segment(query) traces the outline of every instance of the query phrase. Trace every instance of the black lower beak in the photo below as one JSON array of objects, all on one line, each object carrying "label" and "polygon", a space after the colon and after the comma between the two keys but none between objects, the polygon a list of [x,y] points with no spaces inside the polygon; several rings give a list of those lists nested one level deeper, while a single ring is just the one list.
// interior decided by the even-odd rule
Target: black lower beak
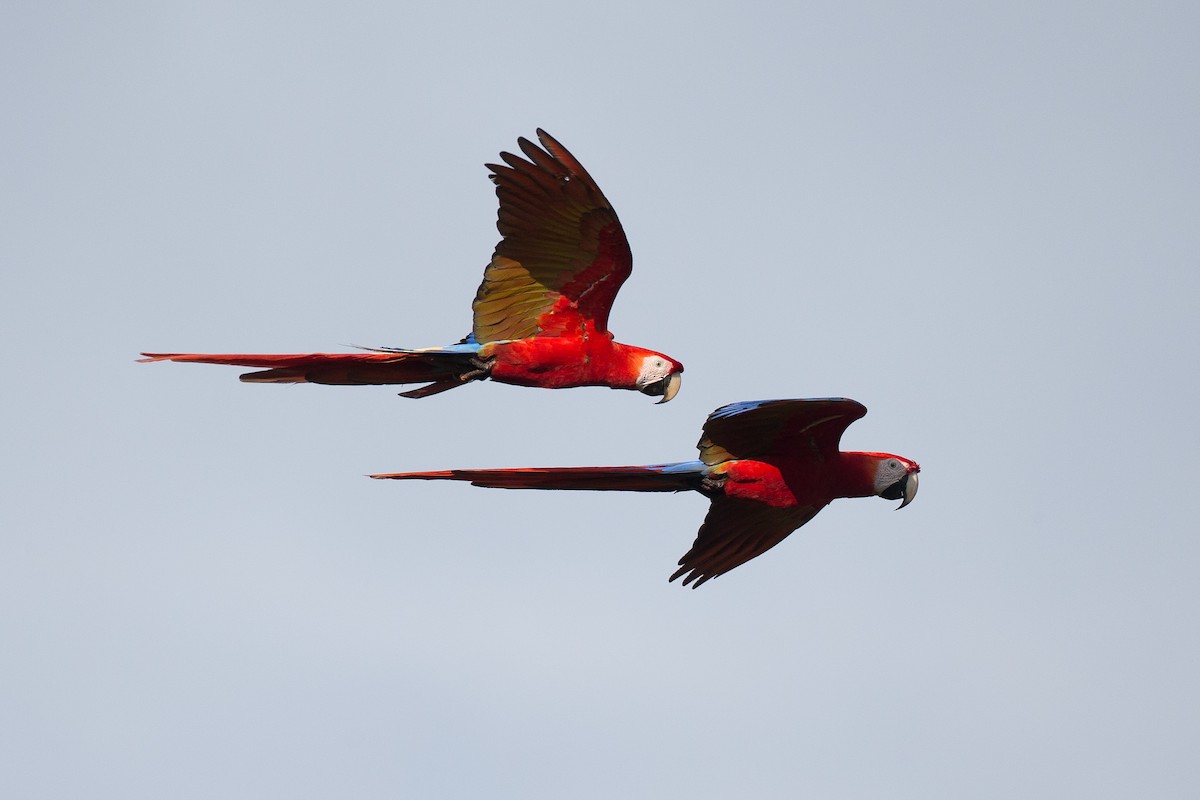
[{"label": "black lower beak", "polygon": [[902,498],[904,493],[904,487],[908,476],[892,484],[883,491],[880,496],[889,500],[898,500]]}]

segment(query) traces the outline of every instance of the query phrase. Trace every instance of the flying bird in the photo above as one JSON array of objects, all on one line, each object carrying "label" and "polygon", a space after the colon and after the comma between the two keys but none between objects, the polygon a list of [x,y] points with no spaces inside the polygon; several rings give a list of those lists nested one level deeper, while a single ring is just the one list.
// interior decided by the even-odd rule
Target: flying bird
[{"label": "flying bird", "polygon": [[472,333],[454,345],[422,349],[379,347],[352,353],[254,354],[142,353],[143,361],[171,361],[236,365],[262,369],[241,375],[241,381],[256,383],[315,383],[345,385],[424,383],[401,396],[419,399],[483,379],[522,386],[550,388],[598,386],[639,391],[669,402],[679,390],[683,364],[659,352],[616,342],[608,329],[608,316],[618,290],[631,273],[632,253],[616,212],[583,166],[555,138],[538,128],[541,147],[523,137],[517,140],[524,157],[502,151],[502,164],[488,164],[499,201],[497,226],[501,236],[474,300]]},{"label": "flying bird", "polygon": [[670,581],[683,577],[682,585],[697,587],[766,552],[811,519],[834,499],[873,496],[902,501],[898,509],[907,505],[917,496],[919,464],[900,456],[877,452],[842,452],[838,445],[847,426],[867,413],[859,402],[843,398],[749,401],[723,406],[708,416],[698,446],[699,460],[642,466],[454,470],[377,474],[371,478],[468,481],[477,486],[518,489],[559,489],[658,492],[697,491],[711,499],[709,511],[690,550],[682,556]]}]

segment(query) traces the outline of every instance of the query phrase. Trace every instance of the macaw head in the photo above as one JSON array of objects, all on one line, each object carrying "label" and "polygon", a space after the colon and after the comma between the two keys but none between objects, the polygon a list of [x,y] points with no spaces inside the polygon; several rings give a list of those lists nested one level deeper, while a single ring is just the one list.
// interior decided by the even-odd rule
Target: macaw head
[{"label": "macaw head", "polygon": [[918,475],[920,468],[917,463],[899,456],[884,454],[880,454],[874,476],[874,488],[877,495],[886,499],[903,501],[897,510],[909,504],[915,498],[918,487]]},{"label": "macaw head", "polygon": [[662,396],[659,404],[668,402],[678,393],[681,382],[682,364],[662,354],[652,353],[642,358],[635,384],[637,390],[650,396]]}]

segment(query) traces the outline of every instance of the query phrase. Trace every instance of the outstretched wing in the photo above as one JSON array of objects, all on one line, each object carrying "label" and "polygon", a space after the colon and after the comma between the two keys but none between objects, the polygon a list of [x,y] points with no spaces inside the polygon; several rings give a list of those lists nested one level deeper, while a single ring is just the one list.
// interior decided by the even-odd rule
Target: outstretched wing
[{"label": "outstretched wing", "polygon": [[679,561],[680,568],[670,577],[671,582],[684,575],[683,585],[693,584],[694,588],[764,553],[814,517],[823,506],[812,506],[781,508],[742,498],[719,496],[713,500],[707,516],[691,548]]},{"label": "outstretched wing", "polygon": [[732,459],[754,459],[771,461],[774,456],[786,455],[792,459],[809,452],[814,460],[825,461],[838,449],[841,436],[849,425],[866,414],[867,409],[861,403],[845,398],[824,398],[820,399],[790,399],[740,402],[721,407],[708,416],[703,429],[703,435],[697,446],[703,463],[713,465]]},{"label": "outstretched wing", "polygon": [[597,331],[607,332],[608,316],[617,291],[630,274],[633,257],[617,215],[591,176],[561,144],[538,128],[541,147],[522,137],[517,141],[526,159],[503,151],[500,155],[505,165],[489,164],[499,200],[497,227],[502,235],[473,302],[473,333],[478,342],[526,338],[540,334],[557,335],[579,330],[587,323]]}]

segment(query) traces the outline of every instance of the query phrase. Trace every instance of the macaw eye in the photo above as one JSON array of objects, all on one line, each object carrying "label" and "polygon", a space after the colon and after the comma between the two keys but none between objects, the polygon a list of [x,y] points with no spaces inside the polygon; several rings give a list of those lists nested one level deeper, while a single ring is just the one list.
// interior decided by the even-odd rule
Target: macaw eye
[{"label": "macaw eye", "polygon": [[889,467],[892,469],[896,469],[899,467],[899,463],[895,460],[891,460],[889,463]]}]

